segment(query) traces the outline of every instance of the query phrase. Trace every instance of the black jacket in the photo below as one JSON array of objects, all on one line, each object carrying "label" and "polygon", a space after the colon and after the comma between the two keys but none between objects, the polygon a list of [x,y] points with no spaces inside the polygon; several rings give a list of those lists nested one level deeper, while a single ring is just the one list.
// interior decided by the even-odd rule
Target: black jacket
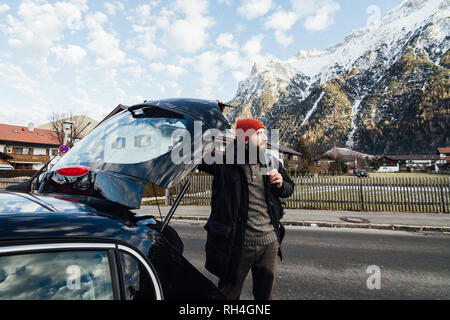
[{"label": "black jacket", "polygon": [[[243,165],[235,164],[216,164],[208,165],[202,164],[197,168],[214,176],[212,185],[211,214],[204,228],[208,231],[205,249],[206,253],[206,269],[220,278],[230,282],[234,282],[242,251],[248,215],[248,184]],[[295,185],[280,163],[278,170],[283,178],[283,186],[279,188],[270,184],[268,176],[264,176],[265,195],[270,217],[280,245],[284,236],[284,228],[280,221],[284,212],[279,198],[286,198],[292,195]],[[282,258],[281,249],[277,254]]]}]

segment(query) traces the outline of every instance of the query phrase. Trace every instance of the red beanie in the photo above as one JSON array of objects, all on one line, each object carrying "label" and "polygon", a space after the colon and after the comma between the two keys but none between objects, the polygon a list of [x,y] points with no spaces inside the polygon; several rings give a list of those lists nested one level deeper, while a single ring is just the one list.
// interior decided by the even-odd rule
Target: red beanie
[{"label": "red beanie", "polygon": [[255,119],[239,119],[237,122],[236,126],[236,130],[241,129],[245,132],[246,131],[249,129],[253,129],[256,131],[262,128],[266,129],[265,128],[264,124],[260,121]]},{"label": "red beanie", "polygon": [[239,129],[243,130],[244,134],[247,140],[249,136],[246,132],[248,131],[246,130],[252,129],[256,132],[258,130],[262,128],[265,129],[265,128],[264,124],[260,121],[255,119],[240,119],[237,121],[236,128],[236,133]]}]

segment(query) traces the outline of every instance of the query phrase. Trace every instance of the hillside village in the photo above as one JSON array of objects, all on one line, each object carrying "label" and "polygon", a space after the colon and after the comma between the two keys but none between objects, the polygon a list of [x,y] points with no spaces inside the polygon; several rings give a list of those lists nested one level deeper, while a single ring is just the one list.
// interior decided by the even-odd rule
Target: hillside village
[{"label": "hillside village", "polygon": [[[280,145],[280,158],[287,169],[295,175],[308,174],[344,174],[357,169],[364,169],[376,172],[418,172],[449,173],[450,153],[450,147],[438,148],[435,154],[392,154],[372,155],[345,148],[333,148],[315,157],[307,159],[301,150],[296,150]],[[50,123],[44,124],[36,128],[32,122],[27,127],[8,124],[0,124],[0,165],[2,169],[29,170],[38,170],[53,157],[57,155],[60,147],[64,142],[58,139],[58,135]],[[82,135],[74,138],[74,144],[93,129],[99,122],[88,117],[85,121],[88,125]],[[72,118],[79,122],[80,116],[76,116]]]}]

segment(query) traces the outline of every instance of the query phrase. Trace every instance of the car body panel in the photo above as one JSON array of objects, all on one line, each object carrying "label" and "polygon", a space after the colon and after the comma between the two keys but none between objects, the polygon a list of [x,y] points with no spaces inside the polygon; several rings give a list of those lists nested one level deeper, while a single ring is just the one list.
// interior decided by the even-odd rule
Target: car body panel
[{"label": "car body panel", "polygon": [[75,177],[71,177],[60,175],[57,170],[50,171],[40,176],[35,186],[38,192],[42,194],[54,193],[58,194],[75,195],[90,197],[96,197],[100,199],[105,199],[110,201],[132,209],[140,208],[142,197],[147,181],[129,176],[96,169],[92,169],[83,176]]},{"label": "car body panel", "polygon": [[[2,206],[0,213],[0,247],[5,246],[44,243],[76,242],[109,243],[121,244],[132,248],[139,252],[150,261],[155,269],[162,287],[165,299],[223,299],[222,295],[215,285],[203,275],[183,257],[159,231],[156,220],[151,217],[143,217],[135,214],[130,211],[111,212],[100,212],[87,205],[74,202],[72,198],[64,200],[59,196],[27,195],[0,191],[0,202]],[[16,210],[17,205],[23,208],[33,208],[30,212]],[[35,206],[40,206],[42,210],[37,210]]]},{"label": "car body panel", "polygon": [[[164,188],[170,188],[181,182],[195,167],[193,159],[179,164],[171,162],[171,150],[181,144],[172,133],[181,128],[194,137],[197,126],[196,121],[201,121],[201,135],[209,129],[225,130],[230,128],[217,102],[191,99],[167,99],[147,102],[131,107],[112,116],[100,124],[60,159],[51,170],[39,176],[33,193],[29,193],[31,180],[23,187],[0,192],[0,247],[46,243],[104,243],[127,246],[137,251],[153,265],[161,284],[164,299],[225,299],[218,288],[182,256],[182,242],[175,230],[167,225],[161,228],[163,224],[152,216],[140,216],[129,210],[139,208],[146,183],[152,182]],[[71,176],[66,169],[84,165],[83,172],[78,176]],[[191,151],[195,143],[191,140]]]}]

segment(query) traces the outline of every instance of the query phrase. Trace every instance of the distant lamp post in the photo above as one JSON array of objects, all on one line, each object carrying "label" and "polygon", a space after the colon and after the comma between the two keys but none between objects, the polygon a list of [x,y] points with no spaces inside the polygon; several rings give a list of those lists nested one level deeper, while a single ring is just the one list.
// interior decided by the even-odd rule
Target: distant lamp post
[{"label": "distant lamp post", "polygon": [[[71,145],[72,136],[72,132],[73,122],[67,120],[63,122],[64,130],[64,144],[67,145],[68,145],[69,141],[69,130],[70,132],[70,143]],[[71,147],[70,145],[69,147]]]}]

